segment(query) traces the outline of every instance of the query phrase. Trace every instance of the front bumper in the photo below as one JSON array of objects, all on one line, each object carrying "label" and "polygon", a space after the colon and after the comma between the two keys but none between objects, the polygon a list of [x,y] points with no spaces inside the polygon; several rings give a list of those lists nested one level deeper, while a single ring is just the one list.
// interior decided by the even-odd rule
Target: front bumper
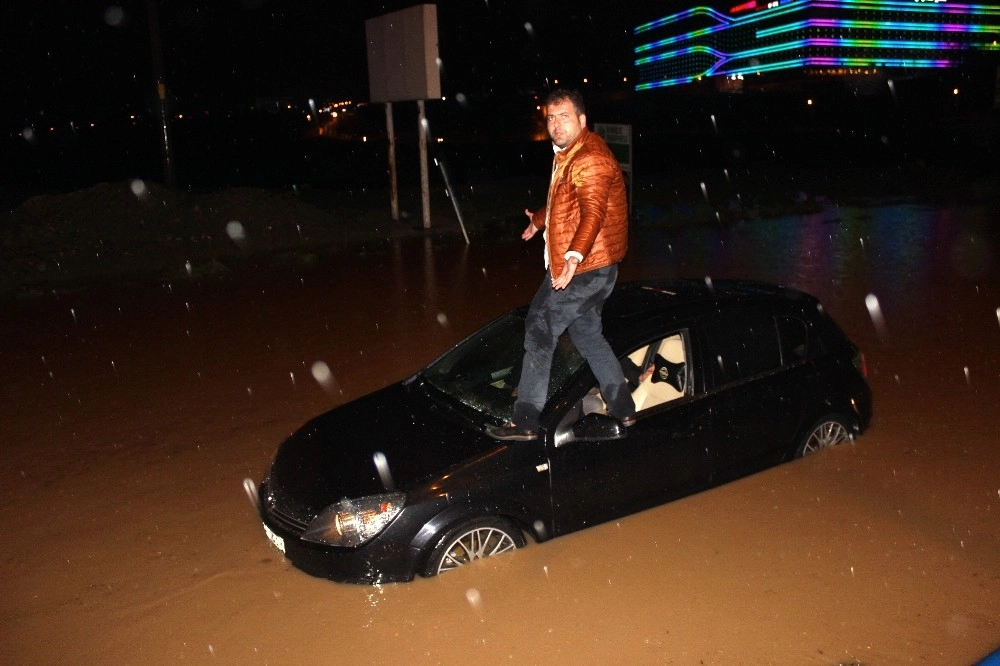
[{"label": "front bumper", "polygon": [[406,507],[386,529],[368,542],[355,548],[329,546],[303,541],[300,537],[301,532],[292,531],[282,522],[275,520],[265,500],[267,493],[266,484],[261,484],[259,491],[259,511],[265,533],[275,547],[281,549],[285,558],[297,568],[311,575],[339,582],[366,584],[374,584],[409,581],[413,579],[420,565],[420,551],[411,545],[421,525],[410,527],[415,522],[410,519],[414,512],[411,507]]}]

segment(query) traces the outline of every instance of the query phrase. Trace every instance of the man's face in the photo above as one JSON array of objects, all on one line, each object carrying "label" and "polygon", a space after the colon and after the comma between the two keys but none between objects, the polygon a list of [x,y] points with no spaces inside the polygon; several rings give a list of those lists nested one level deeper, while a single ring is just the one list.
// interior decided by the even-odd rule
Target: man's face
[{"label": "man's face", "polygon": [[578,137],[586,123],[586,115],[577,115],[573,104],[569,99],[548,105],[546,118],[548,131],[553,142],[558,148],[564,148],[573,142]]}]

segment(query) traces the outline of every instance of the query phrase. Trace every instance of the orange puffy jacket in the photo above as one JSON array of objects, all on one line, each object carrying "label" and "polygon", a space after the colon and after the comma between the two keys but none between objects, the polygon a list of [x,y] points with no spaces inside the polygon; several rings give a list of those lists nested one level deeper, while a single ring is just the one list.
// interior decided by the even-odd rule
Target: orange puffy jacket
[{"label": "orange puffy jacket", "polygon": [[628,210],[627,197],[621,170],[615,157],[601,137],[585,127],[575,141],[554,156],[552,181],[549,188],[547,206],[533,213],[531,220],[533,225],[540,229],[548,229],[549,268],[554,276],[560,275],[564,268],[566,253],[571,250],[581,253],[583,259],[577,269],[577,274],[618,263],[625,255],[628,244]]}]

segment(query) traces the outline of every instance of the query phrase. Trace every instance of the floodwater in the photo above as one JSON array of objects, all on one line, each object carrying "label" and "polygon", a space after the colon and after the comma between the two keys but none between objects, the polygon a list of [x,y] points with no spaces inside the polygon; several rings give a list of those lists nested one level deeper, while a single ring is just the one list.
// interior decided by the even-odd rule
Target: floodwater
[{"label": "floodwater", "polygon": [[[259,480],[278,442],[307,418],[408,375],[485,321],[529,299],[540,279],[541,247],[518,242],[465,245],[452,238],[383,241],[334,252],[301,265],[259,266],[217,278],[100,287],[6,303],[0,327],[0,514],[3,524],[0,664],[101,663],[440,663],[873,664],[970,664],[1000,644],[1000,273],[994,209],[894,205],[744,223],[636,233],[621,277],[745,277],[777,281],[815,293],[868,356],[875,402],[875,426],[856,442],[676,502],[436,578],[396,585],[350,586],[312,578],[293,569],[267,541],[242,485],[245,477]],[[335,381],[324,390],[309,370],[320,359],[330,367]]]}]

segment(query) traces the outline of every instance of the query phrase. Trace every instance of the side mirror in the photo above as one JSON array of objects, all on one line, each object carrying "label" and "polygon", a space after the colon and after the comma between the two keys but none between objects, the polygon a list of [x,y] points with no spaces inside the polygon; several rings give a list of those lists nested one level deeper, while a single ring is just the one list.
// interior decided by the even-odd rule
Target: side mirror
[{"label": "side mirror", "polygon": [[619,420],[604,414],[592,413],[586,415],[574,424],[572,428],[574,439],[578,441],[598,441],[623,439],[627,437],[627,428]]}]

